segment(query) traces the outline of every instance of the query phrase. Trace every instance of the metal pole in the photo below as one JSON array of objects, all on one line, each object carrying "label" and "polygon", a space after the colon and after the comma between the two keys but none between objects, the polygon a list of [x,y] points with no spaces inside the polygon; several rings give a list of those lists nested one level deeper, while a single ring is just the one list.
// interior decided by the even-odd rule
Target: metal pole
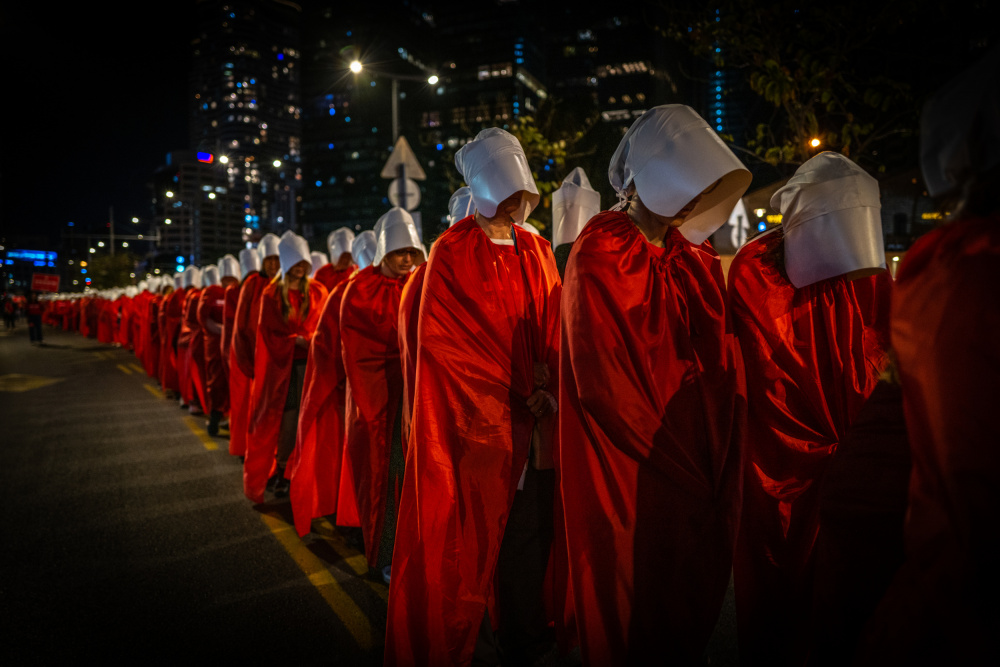
[{"label": "metal pole", "polygon": [[398,98],[399,96],[398,81],[394,76],[391,80],[392,102],[392,138],[394,145],[399,135],[398,110]]},{"label": "metal pole", "polygon": [[112,205],[109,209],[109,222],[110,244],[110,254],[113,258],[114,254],[114,228],[113,209]]}]

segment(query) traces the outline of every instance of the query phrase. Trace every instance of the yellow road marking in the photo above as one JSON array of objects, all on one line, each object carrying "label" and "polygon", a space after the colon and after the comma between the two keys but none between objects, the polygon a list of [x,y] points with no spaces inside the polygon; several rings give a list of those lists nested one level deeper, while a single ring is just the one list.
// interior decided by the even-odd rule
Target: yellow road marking
[{"label": "yellow road marking", "polygon": [[120,363],[116,365],[119,370],[120,370],[127,375],[131,375],[133,371],[126,366],[126,365]]},{"label": "yellow road marking", "polygon": [[129,363],[128,365],[135,371],[140,374],[144,374],[145,373],[145,369],[143,367],[136,363]]},{"label": "yellow road marking", "polygon": [[367,617],[347,593],[328,569],[326,563],[310,551],[298,537],[293,527],[274,513],[263,513],[261,518],[320,594],[351,634],[362,650],[372,649],[374,639],[371,626]]},{"label": "yellow road marking", "polygon": [[62,381],[63,378],[52,378],[20,374],[7,374],[0,377],[0,391],[7,392],[16,392],[18,393],[44,387]]},{"label": "yellow road marking", "polygon": [[160,399],[164,399],[164,394],[158,389],[154,386],[148,383],[144,383],[144,387],[155,397]]},{"label": "yellow road marking", "polygon": [[361,576],[370,589],[376,593],[382,600],[388,601],[388,589],[382,584],[373,581],[367,577],[369,569],[368,561],[364,554],[356,552],[345,544],[336,531],[335,527],[325,518],[313,520],[320,530],[316,531],[323,539],[341,558],[344,563],[357,575]]},{"label": "yellow road marking", "polygon": [[184,418],[185,422],[189,428],[202,442],[206,450],[213,451],[218,449],[218,445],[214,440],[201,426],[198,419],[196,417],[189,415]]}]

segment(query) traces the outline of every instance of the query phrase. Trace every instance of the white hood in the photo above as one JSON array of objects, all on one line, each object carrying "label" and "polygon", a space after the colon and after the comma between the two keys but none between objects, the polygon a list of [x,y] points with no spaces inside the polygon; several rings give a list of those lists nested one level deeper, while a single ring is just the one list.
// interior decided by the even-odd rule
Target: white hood
[{"label": "white hood", "polygon": [[202,286],[201,271],[198,267],[190,266],[184,270],[184,288],[199,288]]},{"label": "white hood", "polygon": [[464,186],[454,192],[449,201],[449,227],[462,220],[475,212],[475,207],[473,202],[471,188]]},{"label": "white hood", "polygon": [[316,251],[312,251],[310,255],[311,259],[312,269],[310,277],[315,276],[316,272],[323,266],[330,263],[325,253]]},{"label": "white hood", "polygon": [[359,269],[363,269],[371,265],[375,256],[377,245],[377,240],[374,230],[365,230],[356,236],[352,244],[352,254],[355,262]]},{"label": "white hood", "polygon": [[834,152],[822,152],[801,165],[785,186],[775,192],[771,199],[771,207],[781,212],[783,217],[786,272],[793,285],[798,289],[851,271],[886,268],[880,212],[879,188],[877,181],[845,156]]},{"label": "white hood", "polygon": [[412,216],[406,211],[399,207],[393,207],[377,221],[374,230],[376,238],[376,249],[372,264],[379,264],[387,253],[410,247],[423,250]]},{"label": "white hood", "polygon": [[208,265],[202,269],[202,285],[205,287],[221,285],[220,272],[216,265]]},{"label": "white hood", "polygon": [[609,182],[621,196],[633,181],[640,199],[649,210],[663,216],[674,216],[696,197],[716,182],[720,181],[710,193],[705,194],[680,227],[681,233],[692,243],[701,244],[726,222],[737,201],[747,189],[751,181],[751,174],[711,128],[694,110],[685,105],[674,104],[655,107],[647,111],[635,121],[623,138],[611,160],[609,171]]},{"label": "white hood", "polygon": [[328,234],[327,240],[330,262],[335,264],[339,262],[340,258],[343,253],[350,253],[352,244],[355,238],[354,232],[346,227],[342,227]]},{"label": "white hood", "polygon": [[241,280],[254,271],[260,271],[262,262],[260,255],[256,249],[243,248],[239,253],[240,275]]},{"label": "white hood", "polygon": [[278,246],[278,252],[282,275],[287,274],[293,266],[302,261],[308,262],[310,266],[306,273],[311,273],[311,265],[312,261],[308,243],[304,238],[289,230],[284,233],[281,237]]},{"label": "white hood", "polygon": [[565,177],[560,188],[552,194],[553,247],[574,242],[590,219],[600,212],[600,194],[593,189],[583,168],[577,167]]},{"label": "white hood", "polygon": [[474,140],[466,144],[456,153],[455,164],[471,191],[475,207],[484,217],[491,218],[496,214],[498,204],[519,191],[527,191],[527,211],[522,206],[522,214],[517,222],[523,222],[538,203],[539,199],[538,191],[521,145],[513,135],[499,128],[489,128],[481,131]]},{"label": "white hood", "polygon": [[173,277],[173,283],[175,289],[180,289],[184,287],[184,276],[183,272],[181,273],[175,273]]},{"label": "white hood", "polygon": [[929,193],[935,197],[957,190],[1000,162],[1000,46],[995,45],[987,56],[948,83],[925,104],[921,120],[920,155],[922,172]]},{"label": "white hood", "polygon": [[241,276],[240,269],[240,265],[236,258],[231,254],[227,254],[219,260],[217,267],[219,272],[220,279],[228,277],[232,277],[239,280]]},{"label": "white hood", "polygon": [[267,257],[279,255],[279,244],[280,240],[274,233],[268,233],[263,236],[258,243],[257,247],[262,263]]}]

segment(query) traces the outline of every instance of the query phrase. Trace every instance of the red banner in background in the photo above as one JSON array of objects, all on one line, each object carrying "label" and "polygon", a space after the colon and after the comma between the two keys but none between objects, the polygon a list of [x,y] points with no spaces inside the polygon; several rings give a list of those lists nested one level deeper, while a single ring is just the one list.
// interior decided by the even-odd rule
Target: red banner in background
[{"label": "red banner in background", "polygon": [[60,279],[59,275],[34,273],[33,272],[32,277],[31,289],[35,291],[58,292]]}]

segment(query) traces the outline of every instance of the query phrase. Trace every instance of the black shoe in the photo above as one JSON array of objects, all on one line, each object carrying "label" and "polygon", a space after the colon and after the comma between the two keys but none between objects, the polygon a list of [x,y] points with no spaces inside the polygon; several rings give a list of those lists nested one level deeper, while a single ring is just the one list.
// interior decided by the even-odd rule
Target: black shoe
[{"label": "black shoe", "polygon": [[217,411],[212,411],[206,428],[207,433],[211,436],[217,436],[219,432],[219,425],[222,417],[222,413]]},{"label": "black shoe", "polygon": [[271,476],[268,480],[266,487],[266,491],[273,492],[276,486],[279,479],[279,473],[275,473],[275,474]]},{"label": "black shoe", "polygon": [[284,498],[288,497],[290,490],[290,481],[286,479],[282,476],[275,485],[274,490],[274,494],[276,498]]}]

